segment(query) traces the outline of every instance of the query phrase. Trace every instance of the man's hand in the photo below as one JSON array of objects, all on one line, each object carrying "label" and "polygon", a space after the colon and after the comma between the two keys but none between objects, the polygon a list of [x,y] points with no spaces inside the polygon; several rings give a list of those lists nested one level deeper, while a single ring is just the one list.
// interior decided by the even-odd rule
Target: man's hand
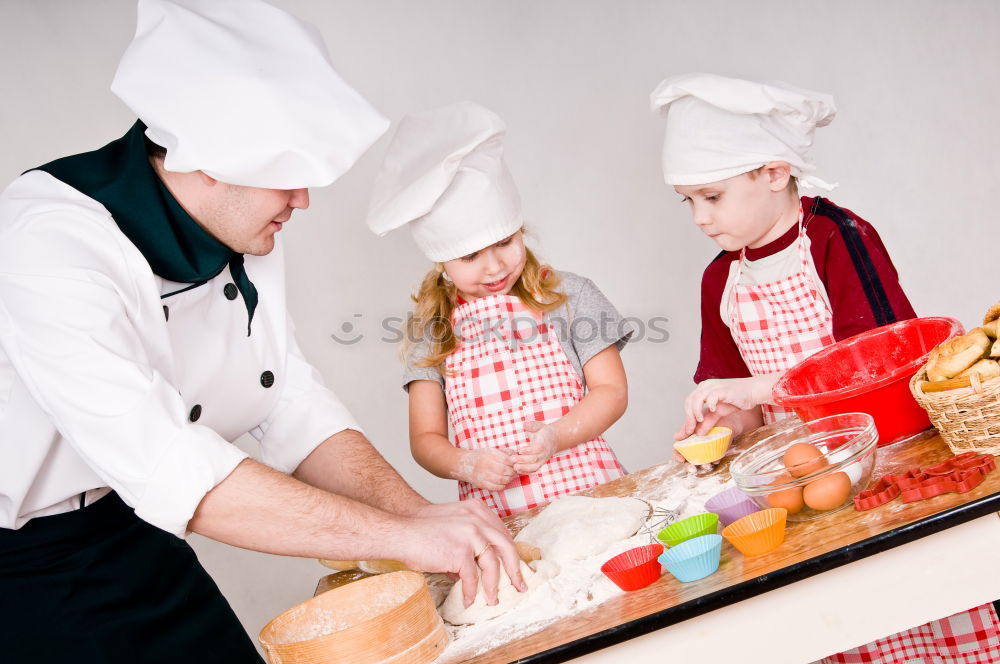
[{"label": "man's hand", "polygon": [[416,518],[409,520],[405,536],[407,540],[402,559],[412,569],[430,572],[454,573],[459,575],[466,607],[475,600],[480,574],[487,604],[496,605],[500,566],[502,564],[514,586],[523,592],[527,589],[520,572],[520,560],[510,535],[500,520],[479,501],[467,500],[462,502],[426,506],[418,510]]},{"label": "man's hand", "polygon": [[516,473],[520,475],[530,474],[536,471],[543,465],[556,453],[558,444],[557,433],[553,426],[540,421],[529,421],[525,423],[525,431],[529,433],[529,443],[521,448],[517,453],[512,456]]}]

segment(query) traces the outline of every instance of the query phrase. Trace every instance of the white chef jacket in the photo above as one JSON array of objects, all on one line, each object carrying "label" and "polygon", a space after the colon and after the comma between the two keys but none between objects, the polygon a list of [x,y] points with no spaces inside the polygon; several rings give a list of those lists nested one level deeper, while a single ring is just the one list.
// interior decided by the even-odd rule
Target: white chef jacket
[{"label": "white chef jacket", "polygon": [[247,456],[231,442],[248,431],[260,442],[262,462],[289,473],[319,444],[338,431],[361,428],[298,349],[286,309],[282,244],[276,235],[275,249],[266,256],[245,256],[245,271],[258,290],[259,300],[248,337],[246,305],[236,294],[228,268],[202,286],[172,283],[155,276],[145,258],[120,230],[104,206],[44,172],[34,170],[16,179],[0,196],[0,527],[17,529],[32,518],[79,508],[79,493],[98,496],[112,489],[147,522],[182,537],[200,500]]}]

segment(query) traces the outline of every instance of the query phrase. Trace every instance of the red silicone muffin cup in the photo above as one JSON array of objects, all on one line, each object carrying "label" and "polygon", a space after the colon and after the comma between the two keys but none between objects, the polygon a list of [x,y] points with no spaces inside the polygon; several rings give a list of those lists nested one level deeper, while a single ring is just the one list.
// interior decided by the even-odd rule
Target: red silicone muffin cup
[{"label": "red silicone muffin cup", "polygon": [[664,547],[660,544],[650,544],[626,551],[612,558],[602,565],[601,571],[620,588],[625,591],[634,591],[650,585],[660,577],[662,570],[657,557],[664,552]]},{"label": "red silicone muffin cup", "polygon": [[931,350],[939,343],[964,332],[961,322],[945,317],[928,317],[905,320],[868,331],[829,346],[789,369],[774,386],[773,397],[777,404],[794,410],[803,423],[831,415],[853,412],[864,412],[874,417],[879,436],[878,446],[884,446],[907,438],[928,428],[930,424],[927,414],[916,402],[909,390],[909,380],[925,362]]}]

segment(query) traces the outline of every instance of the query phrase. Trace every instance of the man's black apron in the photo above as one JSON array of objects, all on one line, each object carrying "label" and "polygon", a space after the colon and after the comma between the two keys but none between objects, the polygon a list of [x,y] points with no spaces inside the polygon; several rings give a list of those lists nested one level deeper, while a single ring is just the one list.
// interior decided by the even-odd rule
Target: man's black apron
[{"label": "man's black apron", "polygon": [[18,530],[0,529],[0,660],[6,664],[201,664],[259,664],[261,660],[248,635],[187,542],[143,521],[113,492],[85,508],[61,514],[33,519]]}]

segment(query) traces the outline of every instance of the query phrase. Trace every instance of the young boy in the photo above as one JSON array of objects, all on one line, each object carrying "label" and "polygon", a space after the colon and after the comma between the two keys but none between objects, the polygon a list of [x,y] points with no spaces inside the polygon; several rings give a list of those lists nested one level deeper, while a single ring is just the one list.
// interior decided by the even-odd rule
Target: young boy
[{"label": "young boy", "polygon": [[694,378],[698,385],[685,402],[685,422],[677,435],[682,438],[720,423],[742,432],[779,419],[787,412],[770,402],[772,386],[784,371],[827,345],[869,329],[916,316],[898,282],[897,273],[874,227],[856,215],[821,197],[798,197],[798,187],[833,187],[809,174],[815,169],[807,158],[815,128],[827,125],[836,114],[831,96],[781,85],[769,85],[705,74],[693,74],[665,80],[652,95],[653,106],[667,113],[667,125],[663,156],[665,179],[691,208],[695,223],[723,249],[705,271],[702,283],[702,329],[700,361]]},{"label": "young boy", "polygon": [[[664,80],[651,95],[652,109],[664,111],[667,122],[663,156],[664,178],[690,207],[696,224],[723,249],[703,275],[701,355],[694,379],[697,385],[684,402],[685,421],[674,437],[679,440],[717,425],[729,426],[737,434],[783,418],[790,413],[772,403],[772,385],[788,369],[825,346],[863,331],[915,316],[887,252],[874,228],[860,217],[822,197],[799,197],[798,187],[834,188],[811,174],[814,168],[808,156],[815,128],[830,124],[836,112],[831,96],[782,84],[765,84],[707,74],[691,74]],[[1000,662],[1000,650],[995,644],[1000,626],[992,603],[826,658],[830,662],[876,661],[884,663],[904,662],[901,642],[907,645],[905,662],[957,655],[956,646],[939,645],[927,635],[939,631],[960,635],[962,663]]]}]

